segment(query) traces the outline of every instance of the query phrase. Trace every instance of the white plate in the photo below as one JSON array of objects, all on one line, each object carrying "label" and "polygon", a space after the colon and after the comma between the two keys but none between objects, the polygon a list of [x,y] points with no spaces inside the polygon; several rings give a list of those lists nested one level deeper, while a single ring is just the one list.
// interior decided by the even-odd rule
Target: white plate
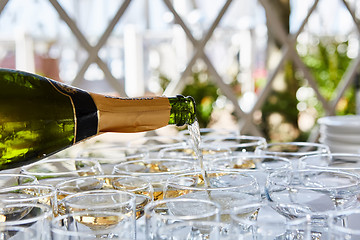
[{"label": "white plate", "polygon": [[324,132],[345,134],[343,133],[359,133],[360,135],[360,116],[358,115],[347,115],[343,116],[329,116],[318,119],[318,124],[320,125],[321,129]]},{"label": "white plate", "polygon": [[356,144],[360,144],[360,134],[352,133],[338,133],[324,132],[320,131],[320,134],[321,138],[326,139],[332,141],[340,142],[345,143]]},{"label": "white plate", "polygon": [[339,142],[335,141],[331,141],[327,139],[321,138],[320,138],[319,142],[328,145],[332,153],[354,153],[359,154],[360,152],[360,144],[354,144]]}]

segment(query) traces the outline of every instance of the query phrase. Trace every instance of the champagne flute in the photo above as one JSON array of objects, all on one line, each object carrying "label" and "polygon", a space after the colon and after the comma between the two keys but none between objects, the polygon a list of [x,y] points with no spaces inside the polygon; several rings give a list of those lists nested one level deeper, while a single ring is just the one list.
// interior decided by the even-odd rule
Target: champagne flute
[{"label": "champagne flute", "polygon": [[208,171],[209,185],[208,187],[205,183],[201,173],[197,172],[183,174],[169,178],[164,187],[164,199],[173,198],[180,198],[203,199],[214,201],[221,206],[221,222],[230,222],[230,213],[232,208],[251,202],[260,202],[261,200],[259,186],[255,178],[252,176],[245,173],[241,173],[233,171]]},{"label": "champagne flute", "polygon": [[295,204],[281,204],[269,202],[264,202],[260,203],[254,203],[248,204],[234,208],[231,214],[231,221],[237,235],[242,237],[243,240],[264,239],[298,239],[309,240],[311,239],[309,226],[310,222],[310,213],[308,209]]},{"label": "champagne flute", "polygon": [[63,180],[78,177],[92,175],[97,175],[102,174],[102,169],[100,165],[97,160],[93,159],[79,158],[58,158],[54,159],[44,159],[29,165],[27,165],[21,168],[21,173],[28,175],[35,176],[41,184],[47,184],[55,186],[59,182]]},{"label": "champagne flute", "polygon": [[170,177],[189,172],[194,171],[196,164],[193,160],[175,159],[144,159],[146,160],[141,160],[124,162],[119,164],[114,167],[113,174],[128,175],[140,177],[150,182],[154,190],[153,197],[154,195],[154,202],[163,198],[163,186],[167,179]]},{"label": "champagne flute", "polygon": [[139,177],[126,175],[97,175],[91,176],[81,177],[63,181],[57,184],[57,195],[60,200],[64,198],[69,195],[75,194],[81,192],[93,190],[97,190],[112,189],[130,192],[136,194],[136,219],[140,218],[144,212],[144,206],[153,200],[153,189],[151,184],[145,179]]},{"label": "champagne flute", "polygon": [[[86,191],[70,195],[66,197],[59,202],[59,213],[62,215],[70,213],[79,213],[76,220],[94,231],[100,231],[117,227],[119,222],[123,221],[123,217],[119,217],[115,214],[111,215],[107,214],[103,215],[101,212],[114,213],[120,213],[127,216],[127,221],[131,221],[135,227],[136,198],[136,196],[132,193],[116,190],[94,190],[92,191]],[[98,238],[102,238],[111,237],[106,234],[104,235],[97,235]]]},{"label": "champagne flute", "polygon": [[301,168],[307,168],[324,169],[339,170],[348,172],[360,175],[360,154],[340,153],[330,153],[328,154],[322,154],[310,156],[305,156],[300,159],[300,164]]},{"label": "champagne flute", "polygon": [[[105,190],[95,190],[85,191],[69,195],[61,200],[59,203],[60,214],[64,214],[72,212],[91,211],[114,211],[121,212],[128,215],[134,215],[135,220],[135,210],[136,196],[133,194],[128,192],[111,189],[107,189]],[[93,226],[96,227],[96,225]]]},{"label": "champagne flute", "polygon": [[[41,204],[25,203],[12,203],[8,204],[0,201],[0,229],[8,227],[21,227],[30,228],[36,235],[34,239],[49,239],[50,228],[49,223],[52,216],[52,210],[49,206]],[[26,212],[26,214],[23,213]]]},{"label": "champagne flute", "polygon": [[[333,171],[339,170],[355,174],[360,175],[360,154],[342,153],[330,153],[328,154],[323,154],[311,156],[307,156],[300,158],[300,164],[301,168],[326,169],[335,170]],[[358,201],[360,197],[358,194]]]},{"label": "champagne flute", "polygon": [[[3,188],[0,188],[0,202],[4,204],[28,203],[35,204],[39,203],[40,204],[44,204],[50,206],[53,210],[55,216],[57,212],[57,207],[56,190],[54,186],[48,185],[18,185],[20,186],[15,186]],[[28,211],[20,211],[23,216],[28,215]],[[28,208],[29,211],[32,209]]]},{"label": "champagne flute", "polygon": [[[212,201],[201,199],[187,199],[176,198],[172,199],[165,199],[156,201],[151,203],[145,207],[146,233],[146,239],[168,239],[166,238],[162,238],[164,233],[162,233],[163,229],[176,223],[192,221],[190,222],[210,221],[219,222],[220,205]],[[200,232],[201,239],[206,239],[211,229],[207,228],[197,228],[194,223],[191,231],[186,234],[189,235],[196,232]]]},{"label": "champagne flute", "polygon": [[[132,217],[126,214],[120,212],[94,211],[86,211],[82,212],[75,212],[63,215],[60,215],[51,221],[51,240],[71,240],[76,239],[81,240],[104,239],[132,240],[136,239],[135,224]],[[108,226],[105,228],[92,228],[93,224]]]},{"label": "champagne flute", "polygon": [[327,231],[327,212],[330,211],[352,208],[357,206],[357,194],[359,190],[358,186],[360,182],[359,176],[346,172],[329,170],[325,169],[321,170],[317,169],[305,169],[303,170],[292,170],[275,172],[269,175],[266,185],[267,196],[269,201],[288,204],[299,204],[309,209],[312,213],[312,235],[315,237],[326,237]]},{"label": "champagne flute", "polygon": [[328,146],[324,144],[309,142],[281,142],[277,143],[268,143],[268,144],[256,147],[255,153],[259,155],[267,155],[278,156],[287,158],[291,160],[293,164],[293,168],[299,168],[299,160],[301,157],[314,155],[325,154],[329,154],[330,150]]},{"label": "champagne flute", "polygon": [[224,158],[214,159],[210,164],[210,170],[217,171],[234,171],[243,173],[248,174],[254,177],[257,181],[259,185],[262,198],[266,200],[266,193],[265,189],[266,181],[268,175],[275,171],[291,169],[291,160],[282,157],[250,154],[238,154],[240,155],[231,156]]},{"label": "champagne flute", "polygon": [[115,180],[113,182],[113,188],[119,190],[131,192],[135,194],[136,196],[136,220],[144,215],[144,207],[153,200],[153,188],[150,182],[146,180],[139,177],[131,176],[120,176]]}]

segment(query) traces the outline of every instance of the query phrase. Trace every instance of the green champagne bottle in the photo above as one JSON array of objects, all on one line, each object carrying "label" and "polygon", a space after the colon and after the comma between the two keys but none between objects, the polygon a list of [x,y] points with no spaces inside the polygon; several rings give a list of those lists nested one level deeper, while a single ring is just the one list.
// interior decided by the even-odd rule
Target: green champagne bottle
[{"label": "green champagne bottle", "polygon": [[175,97],[118,98],[84,91],[41,76],[16,70],[0,69],[0,170],[22,166],[46,157],[81,141],[104,132],[119,132],[128,133],[154,130],[170,124],[175,124],[179,126],[186,124],[192,124],[195,120],[195,103],[193,98],[179,95]]}]

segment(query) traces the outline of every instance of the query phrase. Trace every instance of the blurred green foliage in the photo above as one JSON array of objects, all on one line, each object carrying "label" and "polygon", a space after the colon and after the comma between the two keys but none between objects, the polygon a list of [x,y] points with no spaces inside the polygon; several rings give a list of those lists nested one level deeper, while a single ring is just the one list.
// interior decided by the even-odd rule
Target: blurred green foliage
[{"label": "blurred green foliage", "polygon": [[[310,131],[306,132],[302,132],[299,127],[299,116],[301,113],[298,108],[299,100],[295,97],[300,87],[310,87],[307,81],[302,74],[291,61],[287,61],[284,65],[283,72],[283,83],[286,87],[282,90],[272,90],[264,104],[261,110],[261,120],[258,126],[269,141],[307,141]],[[319,38],[316,44],[302,46],[298,44],[299,49],[302,49],[299,54],[307,67],[309,68],[317,83],[319,90],[323,97],[329,101],[335,97],[334,93],[349,64],[352,59],[348,57],[348,41],[338,41],[334,38]],[[218,87],[212,82],[211,77],[205,69],[195,71],[186,80],[186,85],[184,90],[180,93],[186,96],[192,96],[196,102],[198,120],[201,128],[207,127],[211,119],[214,103],[217,99],[220,93]],[[343,97],[337,105],[335,115],[355,114],[355,99],[354,88],[352,84],[346,91]],[[316,119],[325,115],[325,110],[315,95],[306,100],[303,100],[307,108],[313,108],[317,110],[312,118]],[[283,125],[275,126],[269,121],[270,117],[274,112],[282,116]],[[165,89],[170,80],[166,76],[160,75],[162,89]],[[236,86],[231,86],[237,94],[241,97],[241,88],[237,92]],[[285,135],[289,132],[296,133],[290,136],[279,136],[280,134]],[[291,130],[282,131],[285,127]]]},{"label": "blurred green foliage", "polygon": [[[308,46],[307,54],[302,57],[305,64],[309,67],[318,84],[319,90],[326,100],[330,100],[335,97],[334,95],[335,91],[351,60],[347,55],[349,46],[348,41],[337,41],[333,38],[321,38],[316,46]],[[335,115],[355,114],[355,95],[353,86],[350,86],[337,106]],[[321,105],[317,105],[317,109],[320,116],[325,115],[324,110]]]},{"label": "blurred green foliage", "polygon": [[[347,55],[349,48],[348,41],[336,41],[335,38],[319,38],[317,44],[301,46],[297,46],[302,49],[299,53],[306,66],[309,68],[317,83],[319,91],[328,102],[335,97],[335,91],[351,60]],[[291,139],[279,136],[275,141],[280,141],[286,139],[286,141],[307,141],[310,132],[302,132],[298,125],[298,120],[300,112],[298,109],[299,100],[295,97],[300,87],[309,87],[308,83],[301,72],[296,69],[291,62],[287,62],[284,66],[284,83],[286,86],[285,90],[280,91],[274,90],[271,92],[262,108],[262,120],[260,126],[266,138],[270,141],[274,141],[272,133],[281,129],[281,125],[276,130],[269,120],[269,116],[274,113],[281,114],[284,123],[292,125],[293,132],[298,132]],[[336,107],[335,115],[355,114],[355,98],[354,89],[353,85],[348,88]],[[325,115],[325,111],[321,103],[315,96],[309,101],[304,101],[308,108],[312,107],[316,109],[316,115],[312,117],[316,119]]]}]

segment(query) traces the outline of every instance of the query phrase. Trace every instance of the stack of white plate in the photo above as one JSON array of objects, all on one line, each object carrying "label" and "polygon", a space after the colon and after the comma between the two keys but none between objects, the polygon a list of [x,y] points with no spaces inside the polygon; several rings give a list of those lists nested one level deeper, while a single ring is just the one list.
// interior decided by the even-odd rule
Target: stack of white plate
[{"label": "stack of white plate", "polygon": [[329,146],[331,152],[342,153],[360,153],[360,116],[356,115],[346,115],[344,116],[330,116],[324,117],[319,119],[318,122],[320,126],[320,142]]}]

